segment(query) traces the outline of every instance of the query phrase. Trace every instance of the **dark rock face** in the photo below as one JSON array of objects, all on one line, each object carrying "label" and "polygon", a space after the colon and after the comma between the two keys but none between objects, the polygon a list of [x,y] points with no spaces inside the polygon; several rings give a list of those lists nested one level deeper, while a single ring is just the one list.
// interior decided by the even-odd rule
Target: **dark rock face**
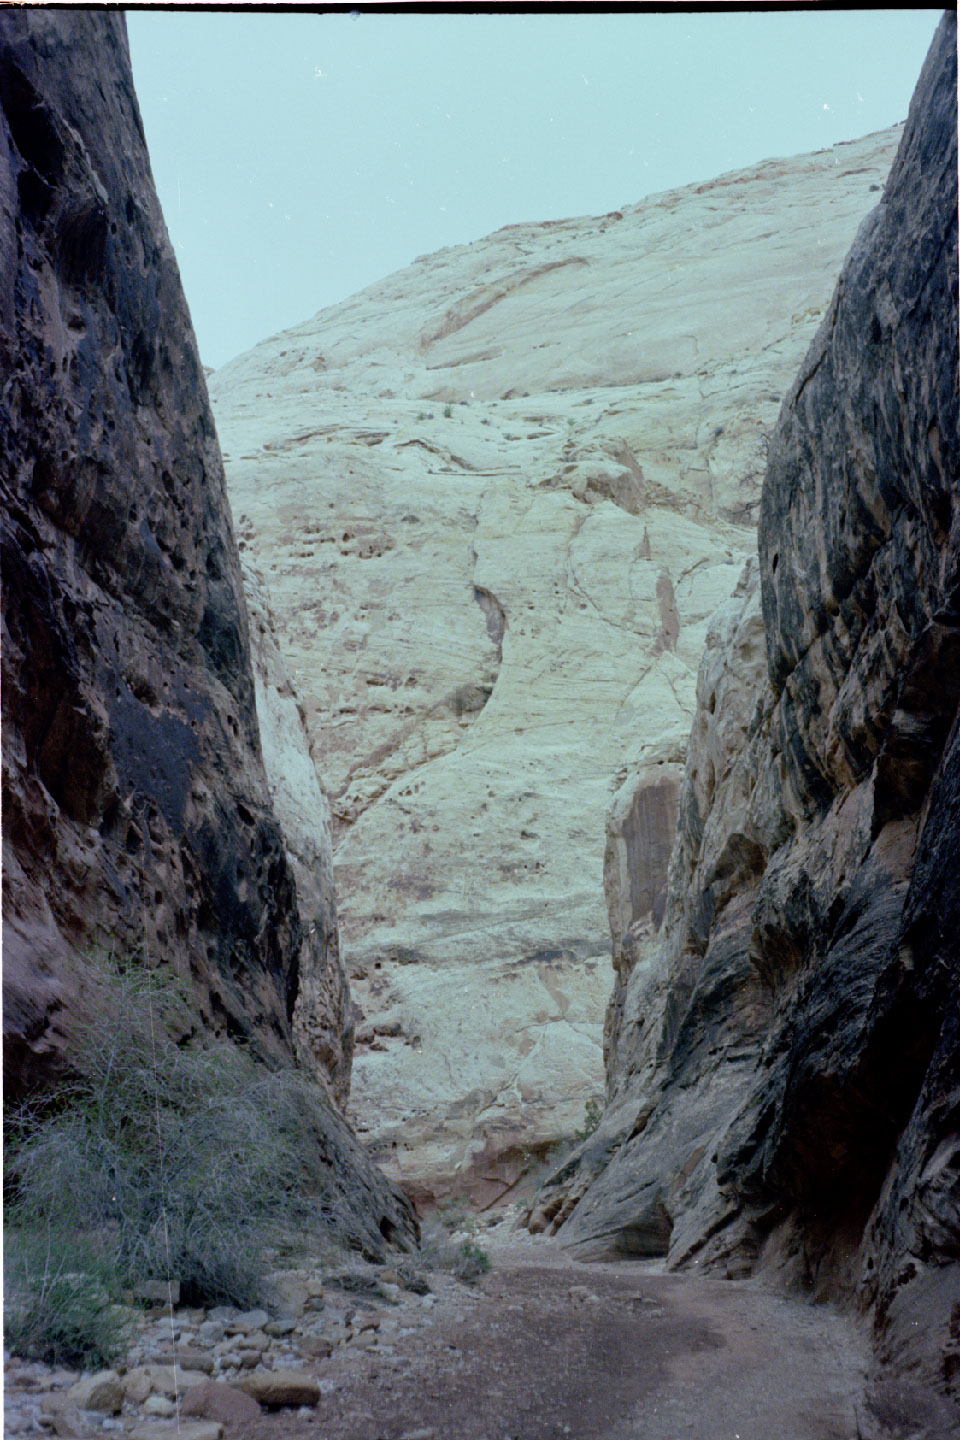
[{"label": "dark rock face", "polygon": [[4,691],[5,1025],[8,1084],[26,1084],[55,1047],[72,980],[61,972],[69,952],[102,943],[164,959],[198,987],[204,1021],[279,1053],[288,1050],[300,939],[296,897],[262,775],[242,589],[215,432],[176,265],[155,197],[119,17],[39,13],[2,16],[0,71],[3,110],[0,338],[5,382],[0,410],[3,461]]},{"label": "dark rock face", "polygon": [[657,1253],[742,1274],[761,1265],[819,1294],[853,1296],[873,1315],[885,1376],[873,1393],[876,1419],[896,1427],[901,1410],[923,1434],[945,1433],[960,1395],[960,463],[957,312],[956,21],[947,14],[930,50],[882,201],[860,228],[824,322],[782,410],[771,448],[762,501],[759,590],[750,575],[715,624],[699,681],[699,707],[681,799],[663,941],[654,962],[633,971],[622,1003],[607,1115],[579,1157],[547,1185],[534,1218],[588,1252]]},{"label": "dark rock face", "polygon": [[[131,77],[124,22],[117,14],[34,10],[0,14],[0,303],[3,620],[4,1059],[7,1094],[14,1097],[52,1077],[69,1051],[70,1022],[85,1002],[83,951],[102,947],[172,967],[192,989],[201,1026],[250,1042],[264,1058],[292,1058],[301,955],[307,951],[313,991],[320,987],[323,957],[305,940],[287,842],[271,801],[262,761],[245,604],[216,434],[179,276],[155,194]],[[384,1180],[332,1106],[317,1117],[340,1213],[359,1248],[376,1257],[390,1240],[408,1246],[417,1229],[409,1203]],[[344,1044],[332,1044],[331,1090],[345,1092]],[[310,903],[333,916],[332,891]]]},{"label": "dark rock face", "polygon": [[[37,10],[0,15],[0,301],[3,619],[4,1063],[8,1097],[48,1081],[69,1054],[70,1021],[85,1004],[84,950],[106,948],[171,967],[192,987],[201,1026],[250,1041],[265,1058],[291,1058],[304,938],[294,879],[264,775],[240,568],[226,499],[220,454],[186,305],[154,189],[132,84],[123,19],[117,15]],[[360,1248],[376,1256],[390,1239],[407,1245],[416,1228],[408,1202],[388,1185],[331,1106],[318,1120],[340,1211]]]}]

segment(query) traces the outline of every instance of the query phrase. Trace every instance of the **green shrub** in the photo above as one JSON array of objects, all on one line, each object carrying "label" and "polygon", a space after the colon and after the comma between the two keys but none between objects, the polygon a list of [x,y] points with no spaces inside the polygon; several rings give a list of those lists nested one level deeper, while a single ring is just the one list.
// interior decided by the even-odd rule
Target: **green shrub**
[{"label": "green shrub", "polygon": [[458,1243],[449,1237],[444,1219],[435,1218],[422,1226],[420,1260],[427,1270],[441,1270],[452,1274],[464,1281],[475,1280],[490,1269],[491,1261],[486,1251],[472,1239],[464,1239]]},{"label": "green shrub", "polygon": [[472,1280],[489,1271],[491,1266],[490,1256],[477,1242],[466,1240],[461,1243],[453,1271],[459,1278],[466,1280]]},{"label": "green shrub", "polygon": [[75,1364],[84,1353],[94,1364],[107,1358],[111,1348],[109,1306],[122,1292],[148,1280],[178,1279],[185,1303],[230,1303],[247,1307],[266,1299],[265,1276],[278,1249],[295,1249],[320,1232],[326,1239],[340,1221],[319,1127],[319,1087],[296,1069],[269,1071],[231,1044],[176,1043],[173,1034],[189,1035],[190,1013],[174,983],[150,971],[102,963],[95,1016],[79,1027],[71,1054],[74,1076],[47,1111],[23,1109],[5,1120],[8,1243],[16,1262],[16,1284],[8,1287],[7,1344]]},{"label": "green shrub", "polygon": [[444,406],[443,413],[445,418],[452,418],[452,407],[449,403]]},{"label": "green shrub", "polygon": [[116,1277],[108,1261],[75,1237],[53,1232],[22,1231],[4,1231],[5,1259],[4,1268],[6,1311],[3,1342],[12,1352],[56,1366],[108,1366],[118,1358],[124,1347],[124,1323],[110,1301],[116,1290]]},{"label": "green shrub", "polygon": [[592,1098],[586,1102],[584,1124],[575,1132],[575,1139],[579,1142],[586,1140],[596,1131],[599,1125],[602,1113],[602,1105],[599,1100]]}]

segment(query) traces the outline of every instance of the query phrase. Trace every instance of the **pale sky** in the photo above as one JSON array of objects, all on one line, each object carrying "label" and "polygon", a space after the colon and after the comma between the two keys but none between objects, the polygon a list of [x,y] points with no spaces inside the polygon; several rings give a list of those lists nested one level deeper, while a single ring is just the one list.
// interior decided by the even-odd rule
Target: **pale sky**
[{"label": "pale sky", "polygon": [[662,190],[703,180],[768,158],[798,154],[888,127],[904,119],[940,10],[792,11],[585,13],[278,13],[139,11],[127,13],[134,76],[157,185],[205,363],[215,366],[435,249],[480,238],[504,224],[603,213]]}]

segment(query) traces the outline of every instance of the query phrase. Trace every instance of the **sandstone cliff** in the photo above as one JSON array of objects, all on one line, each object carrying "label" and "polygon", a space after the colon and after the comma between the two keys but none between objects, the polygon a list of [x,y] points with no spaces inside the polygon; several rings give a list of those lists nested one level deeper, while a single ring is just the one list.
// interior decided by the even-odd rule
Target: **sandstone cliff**
[{"label": "sandstone cliff", "polygon": [[282,829],[287,858],[295,879],[303,936],[299,958],[297,994],[292,1017],[294,1042],[299,1057],[330,1084],[335,1100],[343,1107],[349,1094],[354,1031],[349,991],[339,954],[339,933],[334,893],[330,808],[320,786],[304,722],[302,705],[277,644],[274,620],[262,575],[247,561],[243,567],[244,589],[249,612],[256,703],[264,765],[272,804]]},{"label": "sandstone cliff", "polygon": [[[101,947],[171,967],[193,990],[199,1024],[221,1035],[249,1040],[264,1058],[292,1058],[295,1031],[336,1094],[345,1093],[350,1050],[336,1030],[343,1008],[328,854],[323,858],[323,811],[282,831],[277,812],[293,815],[288,796],[272,801],[261,753],[247,614],[216,435],[179,276],[155,195],[130,73],[124,24],[117,15],[35,10],[0,15],[0,301],[3,619],[4,1062],[8,1098],[45,1080],[56,1070],[84,995],[84,953]],[[363,1233],[381,1245],[380,1221],[401,1234],[408,1213],[331,1111],[326,1125],[332,1155],[359,1197]],[[268,762],[281,743],[288,692],[272,671],[261,618],[257,677],[269,726]],[[306,779],[298,787],[302,808],[311,798]],[[314,1016],[298,1020],[306,998]]]},{"label": "sandstone cliff", "polygon": [[[861,226],[815,339],[785,400],[771,443],[762,496],[758,556],[712,624],[702,664],[661,942],[645,953],[639,927],[621,943],[621,980],[610,1024],[609,1107],[597,1132],[546,1185],[530,1223],[555,1228],[581,1253],[655,1254],[741,1276],[763,1267],[821,1296],[852,1295],[874,1318],[882,1368],[862,1434],[883,1419],[895,1433],[948,1434],[960,1375],[960,743],[960,436],[958,432],[956,19],[948,14],[935,37],[882,200]],[[656,775],[640,774],[631,810],[642,831]]]},{"label": "sandstone cliff", "polygon": [[[292,668],[334,813],[338,899],[351,986],[361,1008],[352,1098],[359,1123],[393,1173],[426,1194],[456,1184],[484,1203],[507,1192],[533,1153],[582,1124],[585,1100],[602,1092],[602,1019],[611,984],[603,880],[604,819],[612,793],[637,762],[658,768],[656,863],[628,904],[661,909],[683,759],[708,617],[732,589],[751,546],[767,437],[786,389],[826,307],[843,255],[888,171],[900,130],[817,154],[768,163],[597,217],[508,227],[475,244],[438,252],[228,364],[210,382],[241,542],[267,578],[283,650]],[[649,835],[649,813],[630,819],[628,798],[622,824]]]}]

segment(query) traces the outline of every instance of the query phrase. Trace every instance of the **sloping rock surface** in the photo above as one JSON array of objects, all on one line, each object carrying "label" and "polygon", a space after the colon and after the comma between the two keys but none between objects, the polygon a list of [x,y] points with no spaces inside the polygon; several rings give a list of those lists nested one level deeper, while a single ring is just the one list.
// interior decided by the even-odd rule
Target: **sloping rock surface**
[{"label": "sloping rock surface", "polygon": [[247,560],[243,566],[244,590],[248,607],[256,703],[264,765],[271,800],[282,830],[287,858],[295,880],[303,936],[299,959],[297,995],[292,1016],[295,1048],[302,1061],[329,1084],[334,1098],[342,1108],[349,1094],[354,1031],[349,991],[339,952],[339,933],[334,895],[332,838],[329,802],[321,789],[304,722],[302,704],[277,644],[274,621],[263,576]]},{"label": "sloping rock surface", "polygon": [[[602,1089],[602,1019],[610,988],[608,921],[604,899],[604,823],[611,796],[636,763],[660,767],[654,873],[622,903],[662,911],[679,780],[708,618],[733,589],[752,540],[767,438],[784,393],[826,307],[843,255],[891,164],[899,129],[814,155],[778,160],[597,217],[508,227],[472,245],[440,251],[236,359],[210,379],[241,542],[263,572],[333,811],[344,956],[360,1009],[352,1103],[377,1154],[412,1188],[435,1193],[454,1182],[484,1203],[506,1193],[533,1153],[582,1124],[585,1101]],[[627,798],[622,824],[637,833]]]},{"label": "sloping rock surface", "polygon": [[[36,9],[0,14],[0,301],[3,619],[4,1066],[8,1098],[51,1078],[69,1045],[70,1025],[85,1004],[84,951],[104,948],[170,966],[193,990],[199,1023],[219,1034],[249,1040],[264,1058],[292,1059],[295,1033],[335,1093],[344,1094],[349,1063],[347,1038],[332,1036],[341,1010],[328,854],[323,859],[322,807],[311,839],[306,822],[282,831],[264,772],[239,557],[232,533],[219,448],[179,276],[156,198],[131,79],[124,23],[118,15]],[[332,1110],[320,1127],[364,1241],[375,1252],[386,1234],[411,1234],[409,1213]],[[257,673],[275,754],[287,695],[271,660],[261,616]],[[298,1023],[298,999],[308,989],[313,1030]],[[310,871],[301,913],[294,876]],[[312,767],[299,785],[304,806],[308,796]]]},{"label": "sloping rock surface", "polygon": [[625,974],[611,1031],[610,1104],[598,1131],[543,1190],[531,1223],[555,1228],[581,1253],[657,1254],[738,1275],[762,1266],[821,1296],[852,1295],[874,1316],[882,1368],[874,1397],[874,1420],[896,1434],[952,1434],[960,1373],[960,741],[960,426],[958,422],[956,17],[946,16],[934,40],[882,201],[861,226],[817,335],[786,398],[771,444],[762,500],[758,559],[712,624],[701,670],[661,944]]}]

